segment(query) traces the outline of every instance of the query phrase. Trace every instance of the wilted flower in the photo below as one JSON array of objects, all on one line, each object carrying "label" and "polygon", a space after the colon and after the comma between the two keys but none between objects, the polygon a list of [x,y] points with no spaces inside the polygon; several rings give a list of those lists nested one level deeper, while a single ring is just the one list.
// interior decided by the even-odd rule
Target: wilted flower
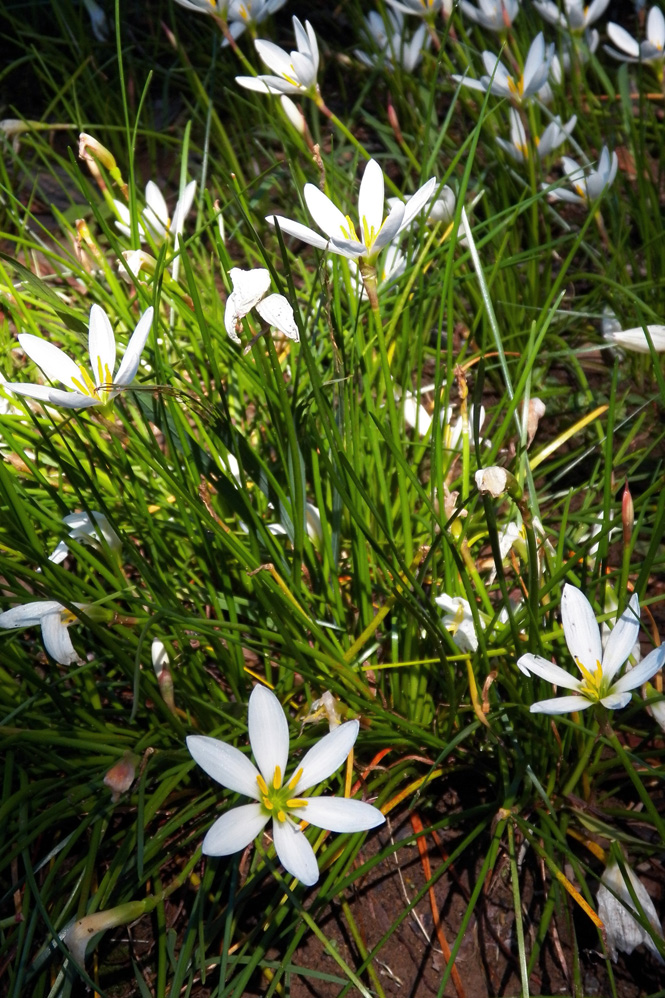
[{"label": "wilted flower", "polygon": [[[40,626],[44,645],[47,651],[56,662],[63,665],[69,665],[81,661],[72,644],[68,631],[69,626],[77,622],[77,617],[61,603],[54,601],[34,601],[22,605],[16,606],[0,614],[0,628],[10,629]],[[90,608],[84,604],[72,604],[77,608],[86,611]]]},{"label": "wilted flower", "polygon": [[234,343],[240,344],[239,332],[242,318],[255,308],[263,320],[280,331],[291,340],[299,342],[299,333],[296,325],[292,306],[283,295],[274,293],[265,297],[271,282],[269,271],[263,268],[257,268],[247,271],[233,267],[229,272],[233,285],[233,290],[227,299],[225,310],[225,327],[228,335]]},{"label": "wilted flower", "polygon": [[465,0],[460,0],[459,7],[463,14],[475,23],[486,29],[497,32],[502,32],[511,27],[520,10],[519,0],[477,0],[477,6]]},{"label": "wilted flower", "polygon": [[662,64],[665,59],[665,18],[661,10],[654,6],[649,12],[646,24],[647,38],[639,44],[622,26],[610,21],[607,26],[607,34],[617,49],[605,46],[607,52],[616,58],[629,62],[658,63]]},{"label": "wilted flower", "polygon": [[611,959],[616,961],[618,950],[631,954],[637,946],[644,944],[662,964],[663,960],[650,933],[638,922],[633,913],[638,912],[632,894],[636,897],[641,909],[641,913],[648,921],[657,937],[663,939],[663,933],[660,922],[652,901],[646,889],[631,867],[624,862],[624,868],[631,886],[629,886],[617,862],[609,862],[603,874],[597,896],[598,914],[606,930],[606,944]]},{"label": "wilted flower", "polygon": [[384,219],[384,181],[383,172],[376,160],[370,160],[365,168],[358,195],[359,237],[349,216],[342,213],[327,195],[311,183],[305,185],[304,196],[308,209],[319,227],[327,234],[327,239],[307,226],[281,216],[270,215],[265,219],[272,225],[278,224],[282,232],[289,234],[319,249],[333,252],[352,259],[359,258],[368,263],[373,263],[380,251],[405,229],[427,204],[436,186],[436,181],[433,177],[415,193],[406,204],[398,201]]},{"label": "wilted flower", "polygon": [[554,199],[578,204],[587,205],[601,196],[607,187],[611,185],[615,179],[618,167],[618,158],[616,152],[610,153],[605,145],[601,152],[597,168],[590,170],[585,176],[585,168],[580,166],[575,160],[566,156],[562,157],[562,165],[568,180],[574,188],[575,193],[564,188],[549,189],[549,185],[543,184],[543,189],[547,189],[550,196]]},{"label": "wilted flower", "polygon": [[477,470],[475,474],[476,486],[481,494],[488,494],[494,498],[498,498],[507,493],[514,498],[519,498],[521,490],[514,476],[506,469],[500,466],[491,466]]},{"label": "wilted flower", "polygon": [[396,63],[407,72],[412,72],[421,60],[423,47],[428,47],[431,40],[424,23],[417,28],[409,42],[407,39],[403,13],[398,9],[386,11],[386,23],[378,11],[371,11],[365,18],[366,33],[375,51],[370,55],[356,48],[355,56],[366,65],[372,67],[384,65],[391,70]]},{"label": "wilted flower", "polygon": [[591,4],[586,4],[581,0],[563,0],[564,9],[560,10],[559,5],[551,0],[534,0],[533,5],[541,16],[550,23],[573,32],[582,32],[602,15],[609,4],[609,0],[592,0]]},{"label": "wilted flower", "polygon": [[488,90],[497,96],[506,97],[515,102],[519,103],[537,94],[547,82],[554,53],[554,44],[546,45],[541,31],[533,41],[528,52],[523,72],[518,78],[511,75],[496,55],[488,51],[482,52],[486,75],[477,80],[465,76],[453,75],[452,79],[474,89],[484,92]]},{"label": "wilted flower", "polygon": [[59,348],[47,341],[32,334],[20,334],[18,338],[23,350],[42,370],[48,379],[67,385],[68,391],[37,384],[7,383],[7,388],[15,393],[34,398],[40,401],[69,408],[107,407],[121,390],[132,383],[138,369],[140,358],[152,324],[154,307],[149,307],[139,321],[131,337],[118,371],[113,375],[116,357],[116,344],[110,321],[101,307],[95,304],[91,308],[89,326],[89,348],[92,376],[82,365],[78,365]]},{"label": "wilted flower", "polygon": [[259,769],[238,749],[214,738],[194,735],[187,738],[187,747],[195,760],[209,776],[229,789],[253,798],[255,802],[229,810],[216,820],[205,836],[202,847],[204,855],[227,856],[246,848],[272,818],[273,840],[278,857],[289,873],[308,886],[317,882],[319,874],[316,856],[300,825],[304,821],[336,832],[357,832],[375,827],[385,820],[381,812],[370,804],[346,798],[326,797],[300,797],[302,791],[326,779],[343,764],[355,742],[360,727],[356,719],[336,727],[305,754],[290,779],[285,783],[289,746],[288,722],[278,698],[263,686],[256,686],[250,695],[248,719],[249,740]]},{"label": "wilted flower", "polygon": [[557,686],[576,691],[571,695],[537,702],[531,705],[530,711],[554,714],[583,710],[598,702],[609,709],[618,709],[626,706],[631,698],[631,692],[657,673],[665,661],[665,645],[655,649],[637,665],[615,681],[615,677],[632,651],[639,634],[639,604],[637,593],[632,596],[628,606],[612,629],[603,651],[600,632],[592,607],[580,590],[567,583],[564,588],[561,604],[561,612],[564,635],[568,648],[582,675],[581,680],[540,656],[529,653],[520,657],[516,664],[525,675],[536,675]]},{"label": "wilted flower", "polygon": [[[510,119],[511,141],[509,142],[499,137],[495,138],[498,146],[512,158],[518,162],[523,162],[529,159],[530,149],[525,129],[518,110],[514,108],[509,109]],[[577,118],[574,114],[566,124],[562,125],[560,117],[554,118],[547,126],[540,137],[534,136],[534,145],[539,158],[543,159],[566,140],[575,128]]]},{"label": "wilted flower", "polygon": [[255,77],[237,76],[235,82],[248,89],[265,93],[280,94],[304,94],[320,101],[317,79],[319,56],[317,39],[311,24],[306,20],[304,28],[298,18],[293,16],[293,26],[298,50],[287,53],[272,42],[266,40],[256,39],[254,45],[261,59],[275,75],[262,75]]}]

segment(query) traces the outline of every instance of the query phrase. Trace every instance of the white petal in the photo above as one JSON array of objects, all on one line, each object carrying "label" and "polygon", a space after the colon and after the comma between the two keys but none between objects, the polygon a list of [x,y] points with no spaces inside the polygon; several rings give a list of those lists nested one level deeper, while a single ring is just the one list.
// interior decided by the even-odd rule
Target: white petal
[{"label": "white petal", "polygon": [[[235,81],[243,87],[250,90],[270,94],[274,94],[282,92],[273,87],[270,87],[265,81],[267,77],[236,76]],[[298,92],[298,88],[293,88],[292,92]]]},{"label": "white petal", "polygon": [[140,358],[152,326],[154,309],[151,305],[140,319],[130,340],[117,373],[114,378],[114,385],[128,385],[132,383],[138,369]]},{"label": "white petal", "polygon": [[233,296],[236,313],[239,317],[244,317],[263,297],[269,289],[271,281],[269,271],[264,268],[255,268],[251,270],[244,270],[233,267],[229,272],[233,286]]},{"label": "white petal", "polygon": [[304,189],[304,197],[308,208],[315,222],[329,237],[346,239],[353,238],[353,233],[349,231],[349,223],[347,219],[331,200],[314,185],[307,183]]},{"label": "white petal", "polygon": [[344,798],[332,797],[319,797],[315,798],[304,798],[307,802],[307,806],[289,812],[299,819],[303,819],[316,826],[333,832],[355,832],[367,830],[377,826],[385,822],[385,817],[378,808],[362,801]]},{"label": "white petal", "polygon": [[601,698],[600,702],[608,709],[622,709],[631,701],[631,693],[629,692],[619,693],[615,691]]},{"label": "white petal", "polygon": [[326,779],[343,764],[352,748],[358,735],[359,723],[356,719],[342,724],[326,735],[306,753],[297,769],[302,769],[302,774],[293,791],[294,796]]},{"label": "white petal", "polygon": [[69,665],[80,661],[79,657],[74,648],[68,631],[68,627],[62,617],[62,610],[42,616],[41,624],[42,636],[45,648],[54,660],[63,665]]},{"label": "white petal", "polygon": [[208,736],[193,735],[186,738],[187,747],[197,764],[211,777],[226,788],[258,800],[259,790],[257,780],[259,773],[249,758],[238,749],[219,740]]},{"label": "white petal", "polygon": [[262,685],[256,685],[253,690],[249,699],[248,720],[249,737],[253,753],[259,769],[267,784],[272,787],[276,767],[279,766],[283,781],[288,760],[289,742],[288,720],[276,695]]},{"label": "white petal", "polygon": [[647,20],[647,35],[649,42],[662,51],[665,45],[665,17],[659,7],[653,6],[649,12]]},{"label": "white petal", "polygon": [[281,77],[292,75],[293,70],[290,57],[286,52],[271,41],[256,39],[254,43],[257,52],[264,63],[272,72]]},{"label": "white petal", "polygon": [[535,654],[527,653],[517,661],[518,668],[526,675],[532,674],[544,679],[559,687],[567,689],[579,689],[581,681],[560,667]]},{"label": "white petal", "polygon": [[580,590],[569,584],[565,584],[561,604],[561,612],[564,634],[569,651],[576,662],[579,660],[587,669],[595,671],[597,664],[602,661],[602,648],[599,628],[595,618],[594,612],[589,602]]},{"label": "white petal", "polygon": [[637,666],[627,671],[612,687],[609,693],[620,693],[637,688],[650,679],[662,668],[665,661],[665,644],[651,651]]},{"label": "white petal", "polygon": [[279,216],[272,215],[266,217],[266,221],[273,226],[277,225],[282,233],[290,235],[307,243],[318,249],[324,250],[328,249],[329,241],[310,228],[298,222]]},{"label": "white petal", "polygon": [[[637,922],[632,913],[637,911],[627,884],[617,863],[611,861],[603,874],[597,896],[598,913],[607,931],[607,943],[611,958],[616,959],[616,950],[619,949],[629,954],[643,942],[662,963],[660,955],[649,933]],[[658,937],[664,938],[659,918],[647,890],[629,865],[625,863],[625,869],[632,886],[633,891],[647,919]],[[609,888],[617,894],[619,899],[615,898]]]},{"label": "white petal", "polygon": [[[651,350],[643,329],[641,328],[630,328],[632,329],[615,331],[610,334],[612,340],[630,350],[641,353],[649,354]],[[648,325],[647,328],[653,344],[653,348],[658,352],[665,351],[665,325]]]},{"label": "white petal", "polygon": [[403,231],[413,220],[429,203],[434,193],[437,183],[436,178],[431,178],[409,198],[405,206],[404,216],[399,231]]},{"label": "white petal", "polygon": [[145,192],[148,211],[154,216],[153,220],[157,222],[162,230],[166,230],[169,223],[169,214],[167,204],[161,191],[157,185],[152,181],[148,181]]},{"label": "white petal", "polygon": [[299,333],[295,322],[293,308],[284,296],[275,293],[268,296],[256,305],[256,310],[263,319],[271,326],[276,328],[290,339],[299,343]]},{"label": "white petal", "polygon": [[314,852],[308,840],[299,827],[294,827],[289,821],[281,822],[273,819],[273,838],[277,854],[286,871],[309,887],[316,883],[319,877],[318,866]]},{"label": "white petal", "polygon": [[639,58],[640,52],[640,48],[638,43],[622,26],[610,21],[607,25],[607,33],[612,42],[623,52],[634,58]]},{"label": "white petal", "polygon": [[635,593],[631,598],[628,606],[612,629],[607,641],[602,661],[602,671],[604,680],[610,683],[619,669],[629,657],[639,636],[640,627],[639,614],[639,596]]},{"label": "white petal", "polygon": [[591,706],[591,701],[582,696],[564,696],[556,698],[540,701],[531,705],[530,712],[534,713],[561,714],[570,712],[583,710]]},{"label": "white petal", "polygon": [[[366,165],[360,187],[358,201],[358,211],[360,226],[360,238],[366,242],[372,230],[375,239],[383,222],[384,212],[384,178],[382,169],[375,160],[371,159]],[[329,233],[335,236],[339,233]]]},{"label": "white petal", "polygon": [[256,838],[268,822],[269,818],[258,803],[254,803],[233,808],[221,816],[211,827],[204,838],[202,845],[202,851],[205,855],[214,856],[227,856],[242,850]]},{"label": "white petal", "polygon": [[93,304],[90,311],[89,330],[89,350],[92,381],[98,387],[112,383],[115,366],[116,348],[115,339],[109,318],[99,305]]},{"label": "white petal", "polygon": [[41,623],[42,618],[46,615],[62,611],[63,607],[61,603],[54,601],[37,601],[16,606],[0,614],[0,628],[14,628],[34,626]]},{"label": "white petal", "polygon": [[184,227],[185,220],[191,209],[194,199],[196,191],[196,181],[191,181],[185,188],[181,199],[177,201],[172,220],[172,230],[175,235],[180,235]]},{"label": "white petal", "polygon": [[52,381],[58,381],[74,389],[73,378],[81,380],[81,374],[79,368],[73,360],[58,347],[40,337],[27,333],[18,335],[19,343],[24,351],[42,370],[47,378]]}]

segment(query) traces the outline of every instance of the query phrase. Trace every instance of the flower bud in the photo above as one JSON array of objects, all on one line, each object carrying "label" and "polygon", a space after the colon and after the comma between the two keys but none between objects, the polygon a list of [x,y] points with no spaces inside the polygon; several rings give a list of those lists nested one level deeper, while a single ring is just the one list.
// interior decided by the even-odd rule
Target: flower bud
[{"label": "flower bud", "polygon": [[622,517],[623,539],[624,547],[629,547],[634,521],[634,507],[631,493],[626,479],[622,500]]},{"label": "flower bud", "polygon": [[514,499],[521,499],[522,491],[515,477],[503,467],[497,466],[491,466],[486,468],[478,470],[475,475],[476,486],[481,494],[488,494],[497,499],[507,493]]},{"label": "flower bud", "polygon": [[81,131],[79,138],[78,157],[88,163],[98,161],[110,172],[117,169],[117,163],[111,152],[96,139],[87,133]]},{"label": "flower bud", "polygon": [[106,774],[103,782],[111,791],[114,804],[124,792],[129,790],[135,778],[136,772],[137,757],[132,753],[126,753],[121,760],[114,765]]}]

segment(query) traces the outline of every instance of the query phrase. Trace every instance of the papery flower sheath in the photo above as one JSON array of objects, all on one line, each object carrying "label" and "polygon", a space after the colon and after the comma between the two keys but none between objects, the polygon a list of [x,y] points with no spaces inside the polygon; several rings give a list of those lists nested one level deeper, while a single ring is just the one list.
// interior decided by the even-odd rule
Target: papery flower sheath
[{"label": "papery flower sheath", "polygon": [[600,631],[591,605],[581,591],[567,583],[562,594],[561,611],[564,635],[568,648],[581,674],[579,679],[543,657],[529,653],[521,656],[517,663],[519,669],[526,675],[535,675],[565,689],[573,690],[575,694],[536,702],[530,706],[531,712],[554,714],[583,710],[597,702],[612,710],[625,707],[631,699],[631,691],[642,685],[661,669],[665,660],[665,645],[653,650],[639,664],[616,679],[617,674],[632,652],[639,635],[639,601],[636,593],[632,596],[628,606],[612,629],[603,651]]},{"label": "papery flower sheath", "polygon": [[289,873],[308,886],[315,884],[319,875],[316,856],[300,825],[302,820],[333,832],[354,832],[367,830],[383,823],[385,818],[378,808],[358,800],[334,797],[303,797],[302,792],[332,775],[345,761],[355,742],[359,728],[357,719],[341,724],[319,741],[296,765],[295,772],[286,780],[289,746],[288,720],[277,697],[263,686],[256,686],[250,696],[248,718],[249,739],[258,768],[238,749],[211,737],[195,735],[187,737],[187,746],[192,756],[206,773],[226,788],[254,799],[253,803],[231,809],[218,818],[206,834],[202,847],[203,853],[212,856],[227,856],[244,849],[256,838],[271,819],[274,844],[279,859]]},{"label": "papery flower sheath", "polygon": [[327,250],[352,259],[360,258],[367,263],[373,263],[380,251],[408,226],[430,201],[436,188],[436,178],[431,178],[405,203],[396,201],[384,219],[384,181],[383,172],[376,160],[370,160],[365,167],[358,198],[359,235],[349,215],[344,214],[318,187],[310,183],[306,184],[303,193],[309,212],[328,239],[301,223],[276,215],[267,216],[266,221],[273,225],[277,224],[282,232],[293,236],[321,250]]},{"label": "papery flower sheath", "polygon": [[152,325],[153,307],[149,307],[138,322],[117,372],[113,374],[116,358],[116,341],[109,319],[101,307],[95,304],[91,308],[89,326],[89,347],[91,373],[73,360],[58,347],[33,334],[20,334],[18,339],[25,353],[39,366],[50,381],[60,382],[68,387],[67,391],[37,384],[9,382],[6,386],[10,391],[50,404],[70,408],[107,407],[123,388],[131,384],[137,372],[141,355]]}]

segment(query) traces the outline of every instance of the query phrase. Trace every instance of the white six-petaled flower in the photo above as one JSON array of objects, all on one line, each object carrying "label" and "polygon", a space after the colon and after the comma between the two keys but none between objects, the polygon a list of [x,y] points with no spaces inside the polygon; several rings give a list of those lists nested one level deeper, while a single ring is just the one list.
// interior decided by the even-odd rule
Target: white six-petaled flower
[{"label": "white six-petaled flower", "polygon": [[[63,516],[63,521],[69,528],[69,537],[74,540],[87,543],[98,549],[103,549],[105,543],[114,554],[119,554],[122,545],[120,539],[104,514],[97,511],[91,511],[91,516],[87,512],[73,513]],[[69,549],[66,541],[60,541],[48,559],[56,564],[60,564],[67,556]]]},{"label": "white six-petaled flower", "polygon": [[[560,116],[555,117],[546,127],[540,137],[535,136],[534,143],[538,157],[542,160],[566,140],[572,132],[576,124],[578,116],[574,115],[562,126]],[[528,161],[530,154],[530,148],[527,139],[526,131],[518,110],[510,107],[510,126],[511,138],[510,142],[501,138],[496,138],[497,145],[512,158],[518,162]]]},{"label": "white six-petaled flower", "polygon": [[563,188],[549,189],[547,184],[542,185],[553,199],[585,205],[589,205],[592,201],[597,200],[614,181],[618,167],[618,159],[616,151],[611,153],[605,145],[600,154],[597,168],[591,170],[585,174],[585,168],[581,166],[573,159],[566,156],[562,156],[562,165],[568,180],[574,188],[574,192]]},{"label": "white six-petaled flower", "polygon": [[436,186],[436,178],[431,178],[405,203],[396,201],[384,219],[384,181],[383,172],[376,160],[370,160],[366,166],[360,186],[358,200],[359,236],[349,215],[344,215],[331,199],[311,183],[306,184],[303,193],[308,208],[317,225],[326,233],[327,239],[307,226],[281,216],[270,215],[265,219],[272,225],[277,224],[282,232],[293,236],[321,250],[327,250],[352,259],[360,259],[369,264],[373,262],[381,250],[409,225],[430,201]]},{"label": "white six-petaled flower", "polygon": [[320,100],[317,82],[319,59],[318,45],[315,33],[310,23],[306,20],[304,28],[298,17],[293,16],[293,26],[296,40],[297,50],[288,53],[270,41],[257,39],[253,42],[261,59],[275,75],[243,76],[236,77],[236,82],[247,89],[272,94],[305,94],[316,100]]},{"label": "white six-petaled flower", "polygon": [[615,677],[632,652],[639,635],[639,604],[637,593],[632,596],[628,606],[612,629],[603,651],[600,632],[592,607],[580,590],[567,583],[562,594],[561,611],[564,634],[568,648],[580,671],[581,678],[577,678],[559,666],[540,656],[529,653],[521,656],[516,665],[526,675],[535,675],[565,689],[573,690],[574,694],[536,702],[530,706],[531,712],[556,714],[582,710],[597,702],[610,709],[624,708],[631,699],[631,691],[642,685],[659,671],[665,661],[665,645],[655,649],[635,667],[625,672],[619,679]]},{"label": "white six-petaled flower", "polygon": [[431,40],[425,23],[420,24],[410,40],[407,38],[403,13],[398,9],[386,11],[386,22],[378,11],[372,11],[365,17],[365,31],[374,51],[370,54],[357,49],[353,52],[363,64],[371,67],[384,65],[391,72],[395,64],[399,65],[407,72],[413,72],[420,61],[423,49],[428,47]]},{"label": "white six-petaled flower", "polygon": [[650,10],[647,18],[646,29],[647,38],[639,44],[622,26],[610,21],[607,26],[607,34],[617,49],[605,46],[607,52],[616,58],[629,62],[658,63],[662,64],[665,60],[665,17],[660,9],[654,6]]},{"label": "white six-petaled flower", "polygon": [[529,49],[522,74],[518,76],[511,74],[500,61],[499,57],[488,51],[484,51],[482,56],[486,74],[479,81],[467,76],[453,75],[453,80],[466,86],[484,92],[488,91],[497,96],[506,97],[518,104],[535,95],[546,85],[554,54],[554,43],[546,45],[541,31],[533,41]]},{"label": "white six-petaled flower", "polygon": [[[260,24],[268,17],[282,8],[287,0],[230,0],[227,16],[229,32],[233,39],[239,38],[248,27],[252,28]],[[222,43],[222,48],[229,44],[226,37]]]},{"label": "white six-petaled flower", "polygon": [[[14,607],[0,614],[0,628],[9,629],[30,627],[40,625],[44,646],[54,660],[63,665],[69,665],[81,661],[73,646],[68,631],[69,626],[77,621],[77,617],[62,604],[56,601],[35,601]],[[85,611],[89,608],[84,604],[72,604]]]},{"label": "white six-petaled flower", "polygon": [[602,15],[609,4],[609,0],[593,0],[589,5],[581,0],[563,0],[563,10],[552,0],[534,0],[533,5],[541,16],[550,23],[575,33],[583,32],[589,25],[593,23]]},{"label": "white six-petaled flower", "polygon": [[303,791],[326,779],[342,765],[354,745],[360,725],[356,719],[339,725],[305,754],[291,777],[286,781],[289,746],[288,722],[278,698],[263,686],[256,686],[250,695],[248,717],[249,739],[258,768],[238,749],[211,737],[194,735],[187,738],[187,746],[192,756],[206,773],[226,788],[254,799],[254,803],[233,808],[217,819],[205,836],[202,847],[203,853],[212,856],[227,856],[244,849],[256,838],[271,819],[274,845],[281,863],[290,874],[308,886],[315,884],[319,875],[316,856],[299,823],[304,821],[334,832],[354,832],[368,830],[384,822],[385,818],[378,808],[358,800],[333,797],[302,797]]},{"label": "white six-petaled flower", "polygon": [[475,23],[486,29],[496,32],[502,32],[511,27],[520,10],[519,0],[477,0],[477,5],[465,0],[460,0],[459,7],[463,14]]},{"label": "white six-petaled flower", "polygon": [[[191,181],[184,189],[182,198],[177,201],[172,217],[169,213],[165,199],[160,189],[153,181],[148,181],[145,191],[146,206],[141,213],[142,222],[138,223],[138,231],[141,242],[148,240],[159,244],[172,234],[176,248],[183,230],[185,220],[191,209],[196,191],[196,181]],[[122,202],[114,199],[113,203],[118,219],[115,223],[117,228],[127,237],[131,236],[131,217],[129,208]]]},{"label": "white six-petaled flower", "polygon": [[229,272],[233,285],[233,290],[227,299],[225,310],[225,327],[228,335],[234,343],[240,344],[238,333],[242,318],[255,308],[264,321],[276,328],[291,340],[299,342],[299,334],[292,307],[284,296],[276,293],[271,294],[265,297],[270,285],[271,278],[268,269],[257,268],[247,271],[233,267]]},{"label": "white six-petaled flower", "polygon": [[20,334],[18,338],[22,349],[42,370],[48,379],[66,385],[69,390],[56,389],[45,385],[8,382],[6,387],[16,394],[24,395],[46,403],[72,408],[106,407],[123,388],[131,384],[137,372],[141,355],[152,324],[153,306],[149,307],[139,321],[131,337],[122,361],[115,375],[116,347],[115,338],[109,319],[101,307],[95,304],[91,308],[89,324],[89,347],[92,375],[82,365],[78,365],[58,347],[33,334]]}]

